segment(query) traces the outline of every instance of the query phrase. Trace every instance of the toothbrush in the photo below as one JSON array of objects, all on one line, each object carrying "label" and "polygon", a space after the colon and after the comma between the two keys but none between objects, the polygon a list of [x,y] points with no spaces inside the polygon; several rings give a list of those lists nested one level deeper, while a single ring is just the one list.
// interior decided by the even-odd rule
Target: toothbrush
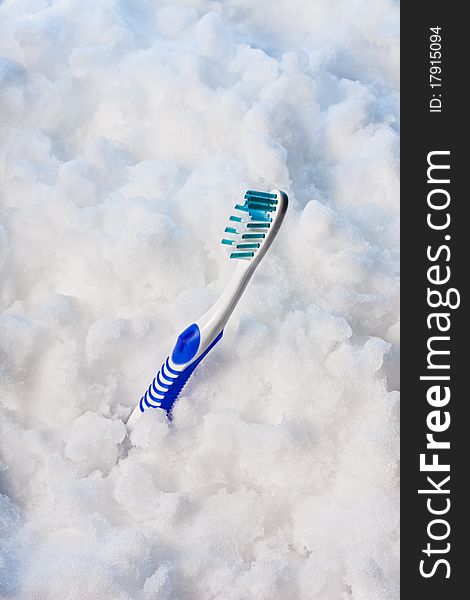
[{"label": "toothbrush", "polygon": [[164,409],[171,420],[171,410],[184,386],[197,366],[220,340],[225,326],[256,268],[270,246],[280,227],[288,207],[288,197],[284,192],[277,190],[266,192],[247,190],[243,203],[235,205],[234,210],[224,231],[224,237],[221,242],[228,252],[230,258],[237,262],[234,271],[224,291],[212,307],[201,317],[185,329],[178,337],[171,353],[166,359],[147,390],[131,414],[127,422],[128,430],[132,430],[136,421],[142,414],[157,409]]}]

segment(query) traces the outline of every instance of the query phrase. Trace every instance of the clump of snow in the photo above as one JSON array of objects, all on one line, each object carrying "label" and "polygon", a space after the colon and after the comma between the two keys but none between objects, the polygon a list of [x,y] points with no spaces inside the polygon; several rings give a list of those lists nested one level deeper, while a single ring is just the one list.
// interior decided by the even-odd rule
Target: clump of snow
[{"label": "clump of snow", "polygon": [[115,465],[119,454],[118,445],[124,440],[126,433],[126,426],[120,420],[113,420],[92,412],[88,412],[74,420],[71,430],[67,435],[64,451],[65,456],[76,465],[78,471],[86,475],[98,470],[106,472]]},{"label": "clump of snow", "polygon": [[[390,600],[397,597],[397,539],[398,173],[398,5],[392,0],[314,0],[145,1],[20,1],[0,4],[0,596],[25,600],[276,600]],[[218,244],[231,206],[247,188],[268,189],[285,188],[291,202],[284,226],[225,330],[224,339],[196,371],[175,408],[172,425],[159,413],[140,420],[129,438],[122,424],[170,348],[176,333],[207,309],[220,291],[231,267]]]}]

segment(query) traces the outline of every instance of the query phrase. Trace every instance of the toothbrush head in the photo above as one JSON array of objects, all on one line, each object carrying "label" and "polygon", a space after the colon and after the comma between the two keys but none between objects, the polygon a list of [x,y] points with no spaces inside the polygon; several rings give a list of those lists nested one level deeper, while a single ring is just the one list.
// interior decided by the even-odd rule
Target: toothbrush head
[{"label": "toothbrush head", "polygon": [[245,195],[244,202],[235,205],[233,213],[229,218],[229,223],[224,232],[224,237],[221,242],[228,252],[230,258],[248,262],[259,261],[272,242],[281,224],[287,209],[288,199],[286,194],[278,190],[267,192],[248,190]]}]

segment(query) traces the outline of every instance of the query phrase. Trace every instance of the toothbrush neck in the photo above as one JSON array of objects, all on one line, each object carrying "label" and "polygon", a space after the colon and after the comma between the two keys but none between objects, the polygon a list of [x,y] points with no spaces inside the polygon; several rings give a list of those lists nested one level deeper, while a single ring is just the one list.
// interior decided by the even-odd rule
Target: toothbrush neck
[{"label": "toothbrush neck", "polygon": [[206,334],[210,337],[216,336],[224,327],[245,289],[254,271],[254,265],[240,261],[221,295],[211,308],[199,319],[198,324],[202,335]]}]

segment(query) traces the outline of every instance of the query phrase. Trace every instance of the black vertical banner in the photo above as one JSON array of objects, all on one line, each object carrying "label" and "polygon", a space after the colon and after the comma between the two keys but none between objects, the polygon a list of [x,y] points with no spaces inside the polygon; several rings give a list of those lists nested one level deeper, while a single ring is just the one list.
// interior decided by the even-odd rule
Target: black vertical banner
[{"label": "black vertical banner", "polygon": [[469,395],[463,383],[470,366],[468,311],[468,287],[470,250],[469,193],[463,186],[470,172],[466,165],[469,130],[468,109],[464,110],[469,69],[466,45],[469,35],[461,3],[429,1],[424,3],[402,3],[402,29],[401,78],[402,154],[402,378],[401,457],[402,471],[401,504],[402,530],[401,547],[402,599],[453,599],[468,595],[468,518],[464,514],[470,502],[469,485],[470,435],[468,413]]}]

